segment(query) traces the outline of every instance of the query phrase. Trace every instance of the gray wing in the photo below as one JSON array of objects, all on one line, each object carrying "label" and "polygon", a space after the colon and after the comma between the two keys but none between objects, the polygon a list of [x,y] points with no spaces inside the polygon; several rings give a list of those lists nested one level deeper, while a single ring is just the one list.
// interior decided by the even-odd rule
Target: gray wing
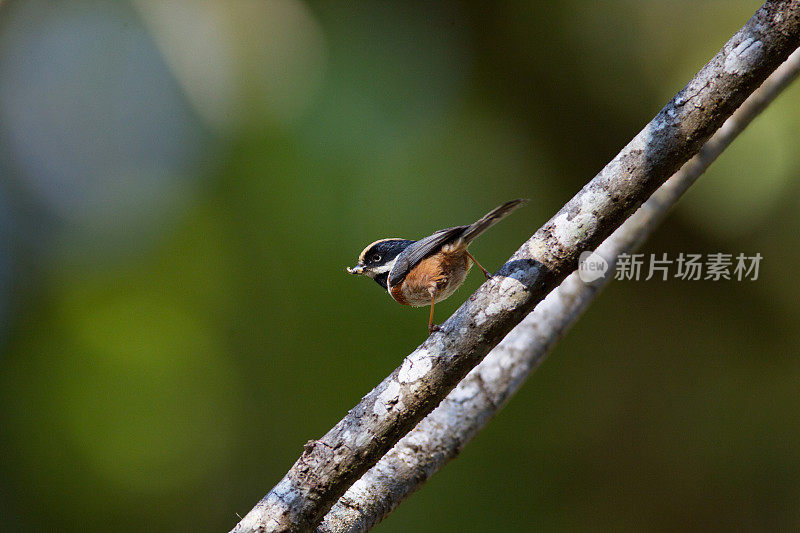
[{"label": "gray wing", "polygon": [[415,242],[407,247],[398,257],[389,275],[388,281],[390,286],[395,285],[403,281],[408,273],[425,258],[439,250],[443,245],[460,237],[469,226],[465,225],[439,230],[428,237]]}]

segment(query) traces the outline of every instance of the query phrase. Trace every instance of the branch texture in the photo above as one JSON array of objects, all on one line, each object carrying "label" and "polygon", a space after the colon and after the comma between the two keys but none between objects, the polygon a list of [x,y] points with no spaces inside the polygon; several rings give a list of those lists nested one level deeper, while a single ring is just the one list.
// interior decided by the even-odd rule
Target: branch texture
[{"label": "branch texture", "polygon": [[767,1],[721,50],[610,163],[514,254],[509,262],[467,300],[442,327],[404,360],[403,364],[374,389],[320,440],[308,444],[304,452],[282,480],[245,517],[233,531],[312,531],[342,494],[423,418],[430,413],[484,356],[577,267],[580,252],[596,248],[676,170],[691,158],[734,111],[800,43],[800,0]]},{"label": "branch texture", "polygon": [[[369,530],[392,511],[409,495],[450,460],[473,438],[513,395],[547,355],[550,349],[577,320],[612,277],[608,276],[590,284],[583,283],[575,271],[554,290],[444,399],[441,404],[347,491],[326,516],[317,533],[355,533]],[[628,220],[600,245],[596,252],[611,263],[622,253],[631,253],[648,238],[681,196],[738,135],[800,72],[800,50],[796,50],[725,123],[696,155],[651,196]]]}]

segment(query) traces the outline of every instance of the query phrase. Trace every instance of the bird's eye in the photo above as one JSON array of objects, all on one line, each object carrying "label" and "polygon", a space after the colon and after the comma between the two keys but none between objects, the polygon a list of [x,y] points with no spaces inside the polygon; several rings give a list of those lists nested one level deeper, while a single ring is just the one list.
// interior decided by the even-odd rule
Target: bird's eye
[{"label": "bird's eye", "polygon": [[371,261],[375,263],[379,262],[382,258],[383,257],[379,254],[376,254],[372,256]]}]

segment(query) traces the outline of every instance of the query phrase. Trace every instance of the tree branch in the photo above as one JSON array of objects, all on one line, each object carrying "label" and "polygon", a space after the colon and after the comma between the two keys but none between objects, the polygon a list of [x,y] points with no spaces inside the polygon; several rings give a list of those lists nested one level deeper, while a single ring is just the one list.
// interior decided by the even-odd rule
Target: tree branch
[{"label": "tree branch", "polygon": [[311,442],[283,479],[247,515],[233,531],[312,531],[343,493],[422,419],[429,414],[484,356],[575,268],[581,251],[594,249],[695,153],[735,110],[800,43],[800,0],[767,1],[718,53],[611,162],[513,255],[492,280],[487,281],[443,325],[441,331],[433,334],[319,441]]},{"label": "tree branch", "polygon": [[[590,284],[583,283],[575,271],[552,292],[472,370],[432,413],[421,422],[345,493],[326,516],[317,533],[351,533],[367,531],[383,519],[407,497],[460,452],[516,392],[556,343],[611,280],[611,275]],[[597,249],[597,253],[608,260],[636,250],[664,219],[671,208],[688,188],[749,124],[800,72],[800,50],[796,50],[706,143],[698,154],[686,164],[663,185]]]}]

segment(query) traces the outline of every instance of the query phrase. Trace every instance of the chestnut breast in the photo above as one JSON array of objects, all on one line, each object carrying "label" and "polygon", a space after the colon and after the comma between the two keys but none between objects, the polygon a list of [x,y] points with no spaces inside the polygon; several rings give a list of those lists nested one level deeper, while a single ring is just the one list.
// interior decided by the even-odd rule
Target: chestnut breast
[{"label": "chestnut breast", "polygon": [[435,294],[436,301],[444,300],[452,294],[464,281],[469,270],[472,265],[463,247],[446,246],[439,252],[424,259],[409,272],[401,284],[389,287],[390,294],[399,303],[416,307],[430,305],[432,300],[431,291]]}]

